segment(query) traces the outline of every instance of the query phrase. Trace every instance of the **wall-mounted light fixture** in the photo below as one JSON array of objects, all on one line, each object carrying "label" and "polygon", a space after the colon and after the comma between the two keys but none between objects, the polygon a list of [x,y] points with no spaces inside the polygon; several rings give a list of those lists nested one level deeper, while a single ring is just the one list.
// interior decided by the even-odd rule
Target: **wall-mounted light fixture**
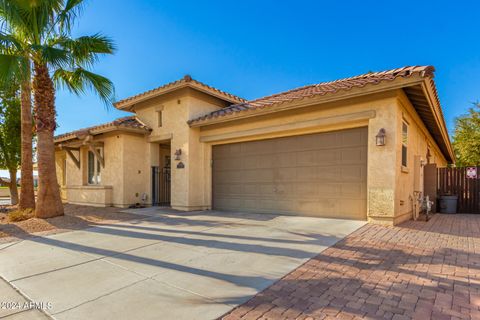
[{"label": "wall-mounted light fixture", "polygon": [[178,149],[176,150],[174,156],[175,154],[175,160],[180,161],[178,160],[182,160],[181,159],[182,150],[181,149]]},{"label": "wall-mounted light fixture", "polygon": [[386,130],[383,128],[381,128],[376,136],[376,145],[379,146],[385,146],[386,138]]},{"label": "wall-mounted light fixture", "polygon": [[432,155],[431,154],[430,148],[427,148],[426,158],[427,160],[427,164],[430,164],[430,159]]}]

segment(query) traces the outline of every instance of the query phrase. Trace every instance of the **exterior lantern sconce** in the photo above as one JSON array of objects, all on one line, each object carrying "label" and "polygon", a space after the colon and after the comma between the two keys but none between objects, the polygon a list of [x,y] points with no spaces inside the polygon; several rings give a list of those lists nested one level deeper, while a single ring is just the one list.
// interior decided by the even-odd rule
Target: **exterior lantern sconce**
[{"label": "exterior lantern sconce", "polygon": [[376,136],[376,145],[379,146],[385,146],[386,136],[386,130],[383,128],[381,128]]},{"label": "exterior lantern sconce", "polygon": [[430,159],[432,155],[431,156],[430,148],[427,148],[427,152],[426,156],[427,160],[427,164],[430,164]]},{"label": "exterior lantern sconce", "polygon": [[174,156],[175,154],[175,160],[180,161],[178,160],[182,160],[181,159],[182,150],[181,149],[178,149],[176,150]]}]

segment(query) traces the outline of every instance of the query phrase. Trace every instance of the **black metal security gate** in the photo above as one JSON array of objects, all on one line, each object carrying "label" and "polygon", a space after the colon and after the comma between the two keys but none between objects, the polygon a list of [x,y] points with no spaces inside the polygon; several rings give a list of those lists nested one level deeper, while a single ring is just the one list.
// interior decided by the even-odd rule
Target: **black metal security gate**
[{"label": "black metal security gate", "polygon": [[[458,195],[458,205],[457,212],[462,213],[475,213],[480,214],[480,177],[473,178],[469,178],[467,172],[467,167],[458,167],[454,168],[438,168],[438,195]],[[480,167],[476,167],[477,175],[480,171]]]},{"label": "black metal security gate", "polygon": [[171,168],[168,166],[162,168],[158,166],[154,166],[152,169],[152,205],[157,206],[170,206],[171,184]]}]

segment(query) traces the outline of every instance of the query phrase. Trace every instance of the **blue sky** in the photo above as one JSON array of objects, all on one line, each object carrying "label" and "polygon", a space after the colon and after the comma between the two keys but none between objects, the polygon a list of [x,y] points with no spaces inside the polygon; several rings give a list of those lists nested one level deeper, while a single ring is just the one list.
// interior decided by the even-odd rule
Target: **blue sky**
[{"label": "blue sky", "polygon": [[[480,98],[480,26],[478,22],[479,1],[316,1],[201,1],[109,0],[95,1],[89,0],[75,31],[75,36],[100,32],[114,38],[119,50],[114,56],[102,58],[94,70],[112,79],[116,87],[116,98],[121,99],[151,89],[189,74],[195,79],[248,99],[256,98],[296,87],[360,74],[370,71],[379,71],[410,65],[434,65],[437,71],[435,79],[449,130],[453,129],[453,120]],[[111,107],[107,109],[92,93],[80,98],[59,90],[57,97],[58,124],[57,134],[113,120],[126,114]]]}]

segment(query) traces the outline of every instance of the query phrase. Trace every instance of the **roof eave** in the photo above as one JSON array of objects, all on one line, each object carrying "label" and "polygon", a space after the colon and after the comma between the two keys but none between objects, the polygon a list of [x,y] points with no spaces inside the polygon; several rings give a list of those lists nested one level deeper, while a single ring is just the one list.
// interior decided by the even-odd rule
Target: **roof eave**
[{"label": "roof eave", "polygon": [[425,78],[418,76],[412,76],[408,78],[403,78],[377,84],[369,84],[360,88],[353,88],[349,90],[343,90],[327,94],[301,98],[289,101],[276,103],[264,108],[259,108],[252,110],[245,110],[240,112],[222,116],[214,117],[209,119],[199,120],[189,123],[189,127],[198,127],[207,126],[215,124],[243,119],[260,115],[274,113],[286,110],[300,108],[308,105],[332,102],[388,91],[402,88],[407,86],[411,86],[421,84]]},{"label": "roof eave", "polygon": [[127,98],[121,101],[117,102],[113,104],[117,109],[122,110],[128,109],[139,103],[182,89],[187,88],[191,88],[222,100],[235,104],[244,102],[245,100],[232,97],[228,95],[217,92],[209,89],[193,81],[184,82],[173,85],[171,87],[154,90],[151,92],[137,97]]},{"label": "roof eave", "polygon": [[433,115],[437,124],[441,131],[443,140],[446,146],[448,151],[448,155],[444,155],[450,163],[455,163],[455,156],[451,142],[443,113],[438,98],[434,84],[433,78],[426,78],[422,85],[425,94],[429,102],[431,109]]},{"label": "roof eave", "polygon": [[[116,132],[114,131],[127,132],[136,133],[145,135],[150,134],[151,130],[140,128],[134,128],[122,126],[113,126],[109,127],[89,130],[85,132],[93,136],[98,135],[105,133]],[[54,139],[54,143],[56,144],[78,139],[78,134],[76,133],[72,133],[67,136],[63,137],[61,137],[58,139]]]}]

